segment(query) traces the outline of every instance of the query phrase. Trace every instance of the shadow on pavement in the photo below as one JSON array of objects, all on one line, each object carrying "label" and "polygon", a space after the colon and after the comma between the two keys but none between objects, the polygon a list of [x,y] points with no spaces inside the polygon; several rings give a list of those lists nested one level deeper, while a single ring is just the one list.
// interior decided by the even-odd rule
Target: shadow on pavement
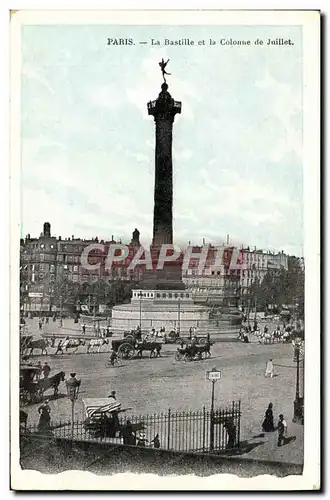
[{"label": "shadow on pavement", "polygon": [[[250,452],[257,447],[265,443],[265,441],[258,441],[253,443],[246,441],[242,441],[240,444],[240,448],[238,449],[228,450],[223,453],[226,455],[234,456],[241,455],[242,455]],[[221,455],[223,454],[222,452]]]},{"label": "shadow on pavement", "polygon": [[296,440],[296,436],[291,436],[289,437],[284,439],[284,441],[282,445],[283,446],[284,446],[291,443],[292,442]]}]

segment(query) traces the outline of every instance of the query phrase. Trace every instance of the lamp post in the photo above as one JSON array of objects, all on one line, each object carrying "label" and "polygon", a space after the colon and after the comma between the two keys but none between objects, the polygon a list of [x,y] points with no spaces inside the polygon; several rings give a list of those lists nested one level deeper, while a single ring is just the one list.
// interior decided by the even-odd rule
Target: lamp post
[{"label": "lamp post", "polygon": [[142,330],[142,299],[143,295],[141,291],[140,291],[138,295],[139,299],[140,299],[139,306],[139,322],[140,330]]},{"label": "lamp post", "polygon": [[96,298],[94,294],[93,299],[93,324],[94,334],[96,330]]},{"label": "lamp post", "polygon": [[214,398],[215,382],[221,378],[221,372],[215,368],[211,370],[206,372],[206,376],[207,380],[212,381],[211,402],[210,423],[210,451],[214,451]]},{"label": "lamp post", "polygon": [[180,305],[180,298],[178,298],[178,332],[180,335],[180,312],[181,314]]},{"label": "lamp post", "polygon": [[70,379],[66,381],[67,393],[69,400],[70,398],[71,404],[71,438],[73,441],[74,433],[74,413],[75,403],[78,398],[79,388],[80,390],[81,380],[76,380],[76,373],[71,373],[70,375]]},{"label": "lamp post", "polygon": [[63,312],[63,298],[61,294],[60,299],[60,327],[64,326],[63,325],[63,318],[62,320]]},{"label": "lamp post", "polygon": [[292,421],[298,423],[303,423],[303,398],[300,398],[300,362],[304,361],[300,356],[301,342],[296,340],[294,344],[294,360],[296,363],[296,383],[293,418]]}]

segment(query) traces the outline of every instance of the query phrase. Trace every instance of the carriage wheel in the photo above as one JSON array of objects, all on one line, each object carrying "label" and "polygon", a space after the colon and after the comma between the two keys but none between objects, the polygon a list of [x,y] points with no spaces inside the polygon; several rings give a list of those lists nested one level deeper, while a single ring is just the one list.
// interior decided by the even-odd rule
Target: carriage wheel
[{"label": "carriage wheel", "polygon": [[189,355],[187,353],[183,356],[185,357],[183,358],[185,362],[189,362],[193,360],[193,358]]},{"label": "carriage wheel", "polygon": [[200,338],[199,340],[199,344],[202,345],[206,344],[206,339],[204,338]]},{"label": "carriage wheel", "polygon": [[133,336],[129,334],[130,335],[125,336],[125,341],[130,342],[130,341],[134,341],[134,337]]},{"label": "carriage wheel", "polygon": [[125,343],[121,345],[118,350],[118,357],[121,359],[132,359],[134,355],[135,351],[134,347],[130,344],[129,343]]},{"label": "carriage wheel", "polygon": [[181,338],[177,338],[175,341],[175,344],[181,344],[182,340]]}]

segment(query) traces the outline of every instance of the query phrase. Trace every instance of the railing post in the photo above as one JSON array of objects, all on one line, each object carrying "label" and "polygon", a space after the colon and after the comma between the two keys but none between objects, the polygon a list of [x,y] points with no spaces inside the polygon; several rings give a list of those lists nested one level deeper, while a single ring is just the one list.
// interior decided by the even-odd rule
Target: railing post
[{"label": "railing post", "polygon": [[170,423],[171,415],[171,410],[169,407],[168,412],[168,425],[167,434],[168,432],[167,439],[167,448],[169,451],[170,447],[170,433],[171,427]]},{"label": "railing post", "polygon": [[205,406],[203,406],[203,424],[202,439],[202,443],[203,453],[205,450],[205,431],[206,417]]}]

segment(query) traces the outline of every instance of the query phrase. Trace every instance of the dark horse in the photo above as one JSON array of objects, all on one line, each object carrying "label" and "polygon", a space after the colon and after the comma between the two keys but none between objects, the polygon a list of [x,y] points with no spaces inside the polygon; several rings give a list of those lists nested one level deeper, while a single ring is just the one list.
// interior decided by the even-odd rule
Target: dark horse
[{"label": "dark horse", "polygon": [[43,396],[44,392],[49,389],[54,387],[54,397],[56,397],[58,393],[58,389],[60,382],[65,380],[65,372],[62,371],[51,377],[47,378],[46,377],[42,379],[38,382],[38,387],[40,395]]},{"label": "dark horse", "polygon": [[162,348],[162,344],[159,342],[139,342],[136,344],[137,356],[138,357],[142,358],[143,350],[150,351],[150,358],[155,357],[160,357],[160,353]]}]

